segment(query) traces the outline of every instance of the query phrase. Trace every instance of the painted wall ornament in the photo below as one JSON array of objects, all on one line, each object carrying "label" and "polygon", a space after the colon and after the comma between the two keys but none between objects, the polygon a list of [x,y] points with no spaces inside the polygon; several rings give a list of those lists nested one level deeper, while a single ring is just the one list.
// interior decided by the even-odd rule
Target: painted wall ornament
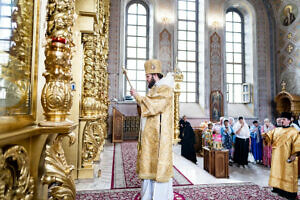
[{"label": "painted wall ornament", "polygon": [[215,31],[210,37],[210,84],[211,90],[222,90],[221,84],[222,85],[223,85],[222,82],[222,59],[221,54],[222,56],[221,45],[221,38]]},{"label": "painted wall ornament", "polygon": [[291,43],[290,42],[286,48],[286,50],[289,54],[293,52],[292,51],[294,50],[294,45]]},{"label": "painted wall ornament", "polygon": [[297,18],[298,10],[297,6],[296,6],[292,4],[290,4],[286,5],[282,10],[281,15],[281,21],[284,26],[288,26],[292,24],[296,19]]},{"label": "painted wall ornament", "polygon": [[163,68],[162,69],[164,74],[166,74],[172,70],[171,64],[172,60],[171,47],[171,35],[167,29],[163,29],[163,30],[159,35],[160,39],[159,40],[159,58],[162,63]]}]

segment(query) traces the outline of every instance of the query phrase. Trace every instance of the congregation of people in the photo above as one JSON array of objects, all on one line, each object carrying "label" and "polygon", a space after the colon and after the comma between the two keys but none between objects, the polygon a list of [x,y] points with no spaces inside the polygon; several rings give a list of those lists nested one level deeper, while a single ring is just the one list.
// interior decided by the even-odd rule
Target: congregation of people
[{"label": "congregation of people", "polygon": [[[282,126],[282,122],[280,117],[276,119],[276,125],[272,124],[268,118],[264,119],[263,123],[258,123],[260,121],[254,120],[251,125],[248,125],[243,117],[239,117],[236,122],[233,117],[224,118],[226,117],[220,117],[220,121],[215,123],[205,121],[201,124],[202,134],[202,146],[218,149],[227,149],[229,152],[229,166],[236,162],[236,166],[240,167],[247,168],[249,162],[263,165],[270,168],[271,166],[272,146],[266,142],[262,135],[274,129],[274,128]],[[182,144],[181,155],[196,164],[196,153],[194,149],[195,139],[195,134],[191,125],[187,120],[187,116],[183,116],[179,123],[180,129],[180,133],[179,137],[181,140],[180,144]],[[300,132],[300,115],[296,121],[292,116],[290,126],[295,128]]]},{"label": "congregation of people", "polygon": [[[233,165],[234,162],[237,167],[244,168],[249,168],[248,163],[250,162],[263,165],[270,168],[269,186],[273,188],[272,192],[288,199],[296,199],[298,187],[297,162],[296,157],[300,155],[300,130],[299,126],[300,122],[300,115],[294,120],[290,113],[283,112],[280,117],[276,119],[276,125],[272,124],[269,119],[264,119],[263,125],[256,120],[252,121],[252,125],[248,125],[243,117],[238,117],[236,123],[233,117],[220,117],[220,121],[216,123],[208,122],[201,123],[202,137],[202,145],[215,150],[228,150],[229,156],[229,165]],[[195,134],[185,115],[180,122],[180,136],[182,146],[181,155],[196,164],[196,154],[194,149],[195,139]]]}]

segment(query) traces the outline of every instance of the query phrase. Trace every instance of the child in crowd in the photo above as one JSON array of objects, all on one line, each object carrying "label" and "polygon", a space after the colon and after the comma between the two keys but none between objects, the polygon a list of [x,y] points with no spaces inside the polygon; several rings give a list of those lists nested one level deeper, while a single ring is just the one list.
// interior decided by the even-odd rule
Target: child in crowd
[{"label": "child in crowd", "polygon": [[221,132],[213,131],[213,137],[212,135],[213,139],[213,148],[218,150],[222,149],[222,137],[220,133]]},{"label": "child in crowd", "polygon": [[212,131],[213,125],[210,121],[208,124],[208,127],[203,131],[203,135],[202,136],[204,144],[202,145],[205,146],[212,147]]}]

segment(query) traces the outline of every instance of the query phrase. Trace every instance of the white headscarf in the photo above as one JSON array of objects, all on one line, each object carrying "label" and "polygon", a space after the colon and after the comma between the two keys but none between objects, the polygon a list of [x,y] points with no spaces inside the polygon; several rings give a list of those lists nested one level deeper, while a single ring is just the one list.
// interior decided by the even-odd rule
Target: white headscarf
[{"label": "white headscarf", "polygon": [[232,121],[231,127],[232,126],[235,124],[235,121],[233,117],[228,117],[229,123],[231,119]]}]

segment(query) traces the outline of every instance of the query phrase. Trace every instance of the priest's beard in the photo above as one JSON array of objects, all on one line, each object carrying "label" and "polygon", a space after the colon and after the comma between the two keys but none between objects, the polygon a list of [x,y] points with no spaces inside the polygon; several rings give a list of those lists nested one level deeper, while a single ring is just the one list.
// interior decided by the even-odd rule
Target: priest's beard
[{"label": "priest's beard", "polygon": [[150,83],[148,84],[148,88],[151,89],[155,84],[156,83],[153,77],[152,76]]}]

